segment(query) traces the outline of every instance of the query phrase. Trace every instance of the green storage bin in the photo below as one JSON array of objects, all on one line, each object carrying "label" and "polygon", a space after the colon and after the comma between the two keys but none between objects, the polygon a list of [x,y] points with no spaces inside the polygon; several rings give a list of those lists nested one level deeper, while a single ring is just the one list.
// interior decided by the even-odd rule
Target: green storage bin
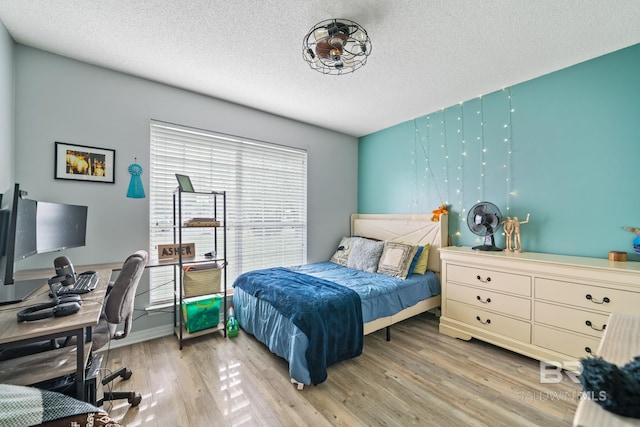
[{"label": "green storage bin", "polygon": [[223,296],[217,295],[207,295],[182,299],[182,305],[183,319],[186,330],[190,333],[218,326],[220,318],[220,307]]}]

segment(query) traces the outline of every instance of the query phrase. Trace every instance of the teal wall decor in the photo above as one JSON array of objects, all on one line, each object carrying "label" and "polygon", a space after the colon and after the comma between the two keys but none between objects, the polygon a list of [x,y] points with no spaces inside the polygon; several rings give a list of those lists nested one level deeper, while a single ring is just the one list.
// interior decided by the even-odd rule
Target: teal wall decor
[{"label": "teal wall decor", "polygon": [[126,197],[131,198],[144,198],[146,197],[142,181],[140,176],[143,172],[143,168],[137,162],[136,158],[133,163],[129,165],[128,170],[131,175],[130,181]]}]

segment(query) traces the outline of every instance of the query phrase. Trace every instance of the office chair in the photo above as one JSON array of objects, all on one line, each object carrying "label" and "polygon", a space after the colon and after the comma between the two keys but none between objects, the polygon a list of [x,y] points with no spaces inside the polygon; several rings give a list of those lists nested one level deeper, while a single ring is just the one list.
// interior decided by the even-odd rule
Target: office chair
[{"label": "office chair", "polygon": [[[124,339],[130,331],[133,319],[134,301],[137,287],[148,260],[148,253],[143,250],[138,250],[126,259],[120,272],[115,281],[109,285],[109,289],[98,325],[92,330],[92,351],[96,351],[109,343],[111,339]],[[142,396],[138,393],[132,392],[117,392],[105,391],[103,401],[109,401],[119,399],[127,399],[132,406],[136,406],[140,403]],[[131,377],[132,371],[123,367],[102,379],[102,385],[106,385],[116,378],[121,376],[125,381]],[[119,324],[124,324],[124,329],[117,331]]]}]

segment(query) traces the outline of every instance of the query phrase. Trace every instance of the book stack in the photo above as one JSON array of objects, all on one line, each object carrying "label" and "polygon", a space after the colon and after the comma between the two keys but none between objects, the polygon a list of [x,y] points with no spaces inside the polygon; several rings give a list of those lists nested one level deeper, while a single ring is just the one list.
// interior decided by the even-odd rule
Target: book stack
[{"label": "book stack", "polygon": [[220,226],[220,222],[213,218],[192,218],[184,222],[184,227],[216,227]]}]

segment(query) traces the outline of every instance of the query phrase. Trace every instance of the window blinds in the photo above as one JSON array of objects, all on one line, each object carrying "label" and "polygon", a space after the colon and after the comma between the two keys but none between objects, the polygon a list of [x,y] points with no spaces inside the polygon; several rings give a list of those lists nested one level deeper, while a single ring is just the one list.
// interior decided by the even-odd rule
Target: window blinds
[{"label": "window blinds", "polygon": [[[303,150],[156,121],[152,121],[150,131],[150,188],[149,192],[150,212],[150,254],[152,261],[158,258],[157,245],[173,243],[173,195],[177,185],[175,173],[189,175],[196,191],[227,191],[227,284],[229,288],[239,274],[253,269],[302,264],[306,262],[307,211],[307,152]],[[150,270],[150,301],[152,305],[173,301],[173,267],[158,267]],[[210,235],[199,236],[194,230],[188,230],[192,234],[182,241],[196,243],[196,252],[199,256],[213,249]],[[222,233],[218,233],[220,252]],[[198,203],[197,198],[190,203]]]}]

